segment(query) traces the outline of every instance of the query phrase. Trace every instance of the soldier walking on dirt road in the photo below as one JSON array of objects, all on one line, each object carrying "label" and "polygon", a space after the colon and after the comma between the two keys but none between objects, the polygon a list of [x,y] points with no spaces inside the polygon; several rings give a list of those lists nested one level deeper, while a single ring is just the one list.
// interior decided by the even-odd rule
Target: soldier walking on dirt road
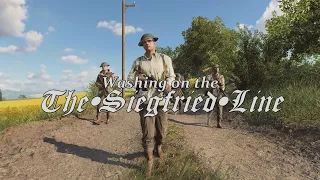
[{"label": "soldier walking on dirt road", "polygon": [[[95,123],[99,124],[101,111],[100,113],[99,109],[103,106],[103,101],[112,90],[112,88],[110,87],[105,88],[104,79],[105,76],[108,83],[110,77],[111,78],[114,80],[114,73],[110,72],[109,65],[108,63],[104,62],[99,66],[102,68],[102,69],[98,75],[95,83],[98,88],[98,95],[101,99],[101,101],[97,107],[96,118]],[[110,117],[110,112],[106,112],[106,119],[105,123],[108,124]]]},{"label": "soldier walking on dirt road", "polygon": [[[145,76],[154,78],[158,81],[167,81],[165,91],[170,92],[171,90],[171,82],[175,79],[175,75],[172,64],[172,61],[170,57],[164,54],[156,52],[156,41],[159,39],[151,34],[144,34],[141,38],[138,45],[143,47],[145,50],[145,54],[134,61],[131,69],[128,76],[128,80],[134,81],[137,76],[141,81],[146,80]],[[159,92],[155,87],[151,87],[144,92],[146,96],[147,101],[139,107],[143,109],[139,113],[142,132],[142,143],[148,162],[148,168],[146,172],[146,176],[150,177],[152,172],[153,166],[153,154],[154,148],[157,152],[160,159],[163,157],[162,143],[166,135],[167,129],[167,118],[168,120],[167,112],[164,112],[163,109],[165,100],[160,101],[158,108],[157,107],[158,114],[154,116],[150,116],[144,117],[147,113],[147,106],[150,98],[152,97],[161,95],[164,92]],[[143,90],[141,88],[138,92],[143,94]]]},{"label": "soldier walking on dirt road", "polygon": [[[212,64],[211,66],[210,75],[209,73],[206,77],[206,79],[211,82],[217,79],[218,83],[218,87],[213,89],[210,89],[210,91],[213,95],[217,97],[215,108],[217,108],[217,128],[222,128],[221,123],[223,116],[223,108],[220,104],[219,106],[219,101],[223,96],[222,90],[223,92],[225,89],[225,81],[224,76],[219,73],[219,65],[217,64]],[[214,112],[210,112],[208,115],[208,119],[207,123],[209,126],[209,120],[210,122],[211,114]]]}]

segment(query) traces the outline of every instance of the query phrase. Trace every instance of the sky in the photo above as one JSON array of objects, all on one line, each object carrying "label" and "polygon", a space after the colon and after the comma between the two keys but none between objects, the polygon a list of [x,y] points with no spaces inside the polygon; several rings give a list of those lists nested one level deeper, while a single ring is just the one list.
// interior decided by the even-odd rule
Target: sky
[{"label": "sky", "polygon": [[[89,82],[95,79],[99,71],[101,62],[108,62],[112,71],[120,78],[122,77],[122,31],[121,0],[97,0],[93,1],[81,0],[0,0],[0,89],[25,92],[32,92],[34,97],[41,97],[43,93],[51,89],[84,91]],[[182,31],[190,27],[192,18],[196,16],[204,16],[212,20],[217,16],[221,17],[226,26],[230,28],[236,28],[236,22],[247,26],[252,30],[257,29],[265,33],[264,22],[271,17],[274,10],[281,15],[277,0],[247,0],[243,1],[235,0],[191,0],[187,1],[179,0],[135,0],[135,7],[128,7],[125,16],[125,71],[126,77],[134,60],[144,54],[143,48],[137,45],[143,33],[151,33],[158,37],[157,46],[164,47],[168,46],[175,47],[183,43]],[[133,4],[132,0],[126,0],[126,4]]]}]

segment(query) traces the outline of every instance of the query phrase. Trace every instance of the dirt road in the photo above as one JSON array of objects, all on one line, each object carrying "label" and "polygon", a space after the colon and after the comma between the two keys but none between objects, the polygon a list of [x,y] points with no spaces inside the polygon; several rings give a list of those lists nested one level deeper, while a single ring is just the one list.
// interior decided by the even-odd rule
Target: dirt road
[{"label": "dirt road", "polygon": [[236,130],[229,126],[225,125],[223,129],[219,129],[215,127],[217,121],[213,120],[210,127],[206,125],[207,121],[207,115],[197,115],[196,117],[192,115],[179,115],[169,120],[183,126],[185,136],[188,142],[190,149],[197,153],[208,166],[214,169],[219,169],[223,174],[227,174],[233,177],[232,179],[286,179],[290,180],[297,179],[320,179],[320,171],[319,162],[313,162],[299,154],[297,154],[286,149],[281,145],[271,142],[262,136],[256,135],[243,130]]},{"label": "dirt road", "polygon": [[[139,168],[138,164],[142,159],[142,148],[140,144],[140,126],[137,112],[127,113],[123,109],[112,116],[113,120],[108,124],[94,125],[89,121],[93,116],[85,116],[80,119],[73,117],[64,118],[60,120],[32,122],[9,128],[0,135],[0,179],[16,180],[33,179],[56,179],[80,180],[118,179],[127,170],[134,168]],[[170,114],[168,119],[173,123],[183,126],[189,149],[200,152],[199,156],[211,167],[216,168],[222,160],[222,171],[229,167],[237,168],[232,174],[237,179],[312,179],[316,177],[316,171],[311,162],[301,156],[292,154],[280,146],[246,132],[226,127],[224,129],[208,128],[205,124],[205,115],[174,115]]]}]

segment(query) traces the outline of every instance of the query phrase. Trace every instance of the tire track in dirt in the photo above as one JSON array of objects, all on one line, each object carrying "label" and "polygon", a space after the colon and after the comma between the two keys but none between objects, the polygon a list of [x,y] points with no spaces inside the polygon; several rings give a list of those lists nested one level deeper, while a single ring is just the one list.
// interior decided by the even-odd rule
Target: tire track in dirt
[{"label": "tire track in dirt", "polygon": [[206,125],[207,121],[207,116],[203,113],[197,113],[197,115],[184,114],[178,115],[171,115],[169,121],[173,122],[183,127],[185,137],[191,150],[198,154],[203,161],[206,162],[207,167],[214,169],[214,170],[219,169],[223,174],[226,173],[233,177],[230,179],[286,179],[290,180],[297,179],[320,179],[320,167],[318,167],[309,160],[298,154],[295,154],[290,152],[280,145],[271,142],[266,138],[252,134],[244,130],[233,129],[233,128],[224,124],[222,129],[216,128],[216,120],[214,117],[211,121],[212,126],[210,127]]}]

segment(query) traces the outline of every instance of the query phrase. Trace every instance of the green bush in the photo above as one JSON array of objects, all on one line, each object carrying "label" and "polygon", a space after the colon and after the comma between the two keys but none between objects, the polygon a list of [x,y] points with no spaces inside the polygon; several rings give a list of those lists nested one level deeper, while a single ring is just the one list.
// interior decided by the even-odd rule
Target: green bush
[{"label": "green bush", "polygon": [[[269,96],[275,98],[283,96],[284,100],[279,106],[281,109],[277,112],[268,111],[270,112],[245,112],[248,121],[256,125],[286,125],[309,126],[320,126],[320,90],[319,92],[320,84],[320,66],[303,65],[292,69],[279,77],[271,79],[264,84],[259,95],[263,95],[267,98]],[[251,93],[246,99],[251,100],[246,102],[245,108],[250,108],[252,97],[256,95],[256,93]],[[273,107],[274,101],[272,103],[271,109]],[[259,90],[254,90],[252,91],[256,92]]]}]

